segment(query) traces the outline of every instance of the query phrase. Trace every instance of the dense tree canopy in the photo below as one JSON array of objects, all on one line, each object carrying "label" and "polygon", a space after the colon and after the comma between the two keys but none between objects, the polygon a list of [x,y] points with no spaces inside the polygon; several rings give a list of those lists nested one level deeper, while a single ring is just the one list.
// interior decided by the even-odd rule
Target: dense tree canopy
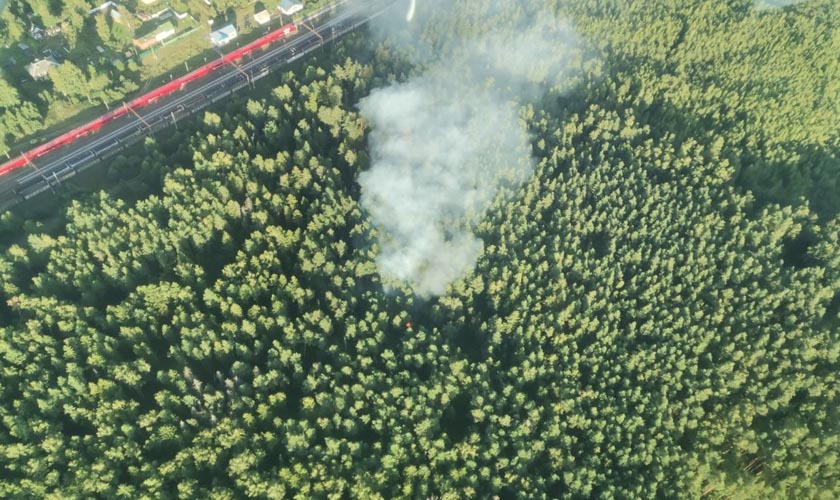
[{"label": "dense tree canopy", "polygon": [[[560,2],[590,51],[572,88],[549,88],[540,100],[517,108],[530,131],[536,171],[521,188],[502,190],[476,228],[485,246],[474,269],[434,299],[415,299],[411,285],[382,278],[376,269],[377,231],[359,202],[358,175],[371,165],[366,143],[371,125],[359,116],[357,104],[376,85],[405,78],[415,70],[386,46],[358,37],[272,82],[270,90],[203,113],[192,126],[144,144],[140,163],[150,185],[129,198],[101,192],[70,202],[57,225],[8,214],[0,219],[0,492],[3,498],[606,498],[837,498],[840,494],[840,338],[840,226],[835,199],[817,199],[836,165],[837,56],[819,40],[837,40],[838,18],[831,2],[809,2],[784,11],[752,11],[747,2],[657,2]],[[432,24],[424,39],[444,52],[436,30],[482,31],[482,24],[511,18],[501,9],[488,18],[453,16]],[[490,2],[455,1],[455,15]],[[818,68],[810,77],[797,77],[796,67]],[[506,4],[515,14],[532,4]],[[774,56],[787,62],[774,70]]]},{"label": "dense tree canopy", "polygon": [[718,135],[724,140],[723,147],[736,169],[736,179],[766,201],[795,203],[805,196],[820,215],[831,216],[840,209],[838,194],[840,131],[836,125],[840,110],[840,11],[836,0],[810,0],[782,10],[754,10],[750,0],[723,2],[708,0],[686,3],[673,0],[656,0],[648,2],[562,2],[581,30],[610,55],[620,74],[609,83],[635,95],[635,107],[643,112],[641,118],[654,127],[691,134],[700,139],[701,133]]}]

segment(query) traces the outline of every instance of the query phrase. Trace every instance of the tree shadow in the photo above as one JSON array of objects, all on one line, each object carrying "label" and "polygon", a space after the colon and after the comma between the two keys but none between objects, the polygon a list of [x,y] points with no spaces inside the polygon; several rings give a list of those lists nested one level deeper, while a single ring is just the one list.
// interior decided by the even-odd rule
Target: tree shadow
[{"label": "tree shadow", "polygon": [[743,166],[738,185],[753,192],[761,206],[772,203],[784,205],[796,205],[805,201],[821,220],[828,220],[840,211],[840,158],[837,153],[814,145],[791,145],[785,149],[791,151],[792,161],[766,161],[757,157],[754,162]]},{"label": "tree shadow", "polygon": [[238,14],[233,7],[229,7],[225,10],[223,23],[230,24],[236,27],[239,26],[238,21]]}]

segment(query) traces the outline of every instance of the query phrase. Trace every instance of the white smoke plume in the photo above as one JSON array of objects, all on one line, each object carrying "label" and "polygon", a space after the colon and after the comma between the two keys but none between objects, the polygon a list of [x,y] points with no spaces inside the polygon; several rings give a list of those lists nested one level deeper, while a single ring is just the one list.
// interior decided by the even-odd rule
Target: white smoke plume
[{"label": "white smoke plume", "polygon": [[755,8],[759,10],[780,9],[788,6],[797,4],[802,2],[805,0],[754,0],[753,4]]},{"label": "white smoke plume", "polygon": [[447,284],[472,268],[482,248],[482,242],[470,233],[470,227],[487,208],[501,183],[521,183],[531,170],[530,149],[526,132],[519,124],[516,111],[512,105],[493,101],[490,94],[479,92],[473,95],[451,95],[451,88],[436,78],[423,78],[375,91],[361,103],[362,115],[374,125],[370,138],[373,167],[360,175],[363,206],[381,230],[379,264],[380,272],[411,283],[419,296],[439,295],[445,292]]},{"label": "white smoke plume", "polygon": [[[540,90],[567,80],[573,63],[568,49],[576,46],[576,39],[568,26],[548,14],[519,21],[516,31],[509,29],[467,38],[445,40],[437,46],[447,55],[432,60],[424,49],[414,62],[424,68],[416,78],[373,91],[358,107],[372,128],[369,138],[371,168],[360,175],[361,204],[379,230],[379,252],[377,263],[381,274],[409,283],[418,296],[426,297],[444,294],[449,283],[468,273],[481,253],[484,243],[471,232],[496,197],[501,186],[516,188],[528,179],[534,165],[526,126],[519,116],[520,105],[538,97]],[[406,58],[418,53],[403,33],[385,38],[398,48],[405,47]],[[452,4],[418,1],[416,22],[422,23],[421,6]],[[415,35],[422,35],[422,28],[413,27]],[[389,25],[391,31],[400,25]]]}]

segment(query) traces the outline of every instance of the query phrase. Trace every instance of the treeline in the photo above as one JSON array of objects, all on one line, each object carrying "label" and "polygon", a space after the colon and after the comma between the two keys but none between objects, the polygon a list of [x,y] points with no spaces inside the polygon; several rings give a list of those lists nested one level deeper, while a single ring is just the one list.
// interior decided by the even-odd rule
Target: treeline
[{"label": "treeline", "polygon": [[659,133],[678,132],[709,144],[720,139],[722,151],[735,168],[735,184],[754,193],[762,201],[797,205],[803,197],[822,218],[828,218],[840,211],[840,157],[840,129],[836,125],[840,110],[840,6],[836,0],[809,0],[781,9],[757,10],[752,0],[681,2],[674,0],[656,0],[648,2],[558,2],[560,8],[571,16],[585,37],[608,56],[611,76],[603,82],[603,98],[609,102],[620,92],[640,111],[639,117]]},{"label": "treeline", "polygon": [[[10,153],[13,145],[18,144],[17,152],[22,148],[23,140],[43,131],[49,125],[54,125],[60,115],[67,119],[72,118],[66,115],[67,111],[86,106],[96,106],[106,111],[105,103],[111,103],[140,88],[133,79],[138,66],[134,63],[122,66],[122,70],[114,69],[108,71],[98,70],[92,65],[82,68],[70,61],[63,61],[50,71],[47,79],[37,82],[30,79],[28,75],[20,77],[28,79],[21,92],[0,76],[0,154]],[[42,133],[40,142],[45,142],[45,137]]]},{"label": "treeline", "polygon": [[[504,26],[515,33],[521,20],[554,14],[567,18],[579,33],[589,76],[574,95],[563,97],[564,107],[591,101],[607,107],[617,103],[633,107],[642,123],[650,125],[655,136],[674,133],[709,144],[717,143],[735,170],[732,181],[741,189],[752,192],[760,201],[796,205],[804,199],[824,221],[840,211],[840,157],[840,129],[836,125],[840,110],[840,7],[837,0],[807,0],[779,9],[758,9],[754,0],[682,2],[678,0],[656,0],[640,2],[586,0],[518,3],[492,0],[478,0],[469,5],[439,1],[426,2],[434,7],[417,11],[425,23],[423,33],[404,43],[420,53],[452,50],[461,39],[451,33],[476,38],[487,32],[487,25]],[[393,37],[408,37],[398,31]]]},{"label": "treeline", "polygon": [[[71,203],[57,228],[7,215],[0,219],[0,373],[0,496],[7,498],[493,498],[838,498],[839,392],[840,221],[803,203],[783,204],[749,184],[759,175],[813,175],[791,152],[794,142],[826,153],[836,131],[775,122],[800,98],[781,86],[773,98],[744,91],[765,71],[758,62],[739,84],[722,59],[686,67],[690,40],[721,41],[735,36],[739,23],[806,23],[820,3],[805,4],[791,11],[754,14],[743,1],[712,9],[735,24],[725,34],[708,32],[722,23],[699,15],[671,40],[671,19],[714,8],[664,2],[630,13],[631,3],[577,2],[567,7],[588,40],[605,40],[575,88],[549,91],[539,104],[522,106],[521,115],[531,128],[538,168],[523,189],[499,198],[478,228],[486,247],[475,270],[434,301],[416,300],[408,283],[383,283],[376,269],[376,232],[360,207],[357,177],[369,164],[366,147],[368,127],[355,106],[375,85],[405,77],[406,65],[385,47],[341,46],[327,63],[284,74],[267,94],[203,114],[192,129],[144,146],[149,189],[129,198],[99,193]],[[727,99],[691,100],[715,88]],[[458,2],[453,13],[471,12],[477,2]],[[811,78],[802,80],[814,99],[822,98]],[[617,25],[636,18],[635,32]]]}]

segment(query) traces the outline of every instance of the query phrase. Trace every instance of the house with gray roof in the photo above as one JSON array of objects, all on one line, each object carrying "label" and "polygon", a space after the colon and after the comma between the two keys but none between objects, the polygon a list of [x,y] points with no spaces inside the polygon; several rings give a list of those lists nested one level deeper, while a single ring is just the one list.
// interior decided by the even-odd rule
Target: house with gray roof
[{"label": "house with gray roof", "polygon": [[34,61],[25,67],[26,70],[34,80],[39,80],[46,78],[50,69],[58,64],[52,56],[47,56],[49,57]]}]

